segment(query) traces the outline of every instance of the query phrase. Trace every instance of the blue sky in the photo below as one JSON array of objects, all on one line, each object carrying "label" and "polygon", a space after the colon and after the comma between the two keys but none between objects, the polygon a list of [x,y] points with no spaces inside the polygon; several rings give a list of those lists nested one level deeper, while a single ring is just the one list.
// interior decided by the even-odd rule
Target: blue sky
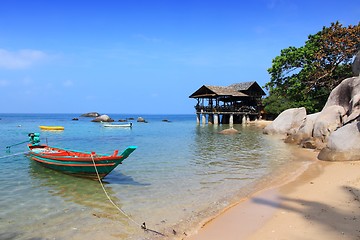
[{"label": "blue sky", "polygon": [[226,86],[236,82],[256,81],[263,87],[270,78],[266,70],[271,66],[272,59],[279,55],[281,49],[291,46],[302,46],[309,34],[313,34],[337,20],[345,26],[358,24],[360,17],[360,4],[358,0],[345,0],[341,1],[327,0],[257,0],[251,1],[151,0],[93,0],[33,1],[3,0],[0,6],[0,113],[83,113],[93,111],[105,114],[118,113],[161,114],[174,114],[193,113],[196,101],[187,97],[203,85]]}]

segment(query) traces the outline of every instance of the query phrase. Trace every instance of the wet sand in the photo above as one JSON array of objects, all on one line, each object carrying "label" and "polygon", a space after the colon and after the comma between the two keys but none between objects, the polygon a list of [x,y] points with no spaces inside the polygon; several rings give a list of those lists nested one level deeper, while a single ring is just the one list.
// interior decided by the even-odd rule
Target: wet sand
[{"label": "wet sand", "polygon": [[308,166],[306,170],[297,176],[291,177],[280,184],[266,189],[230,207],[217,216],[201,224],[196,232],[183,239],[190,240],[230,240],[249,239],[253,240],[262,239],[360,239],[360,162],[324,162],[316,159],[317,153],[313,152],[313,163]]}]

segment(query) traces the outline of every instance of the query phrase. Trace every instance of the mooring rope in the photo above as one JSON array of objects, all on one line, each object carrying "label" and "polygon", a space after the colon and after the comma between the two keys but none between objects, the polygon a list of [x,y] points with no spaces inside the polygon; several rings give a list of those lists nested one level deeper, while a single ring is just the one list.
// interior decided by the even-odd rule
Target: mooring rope
[{"label": "mooring rope", "polygon": [[155,233],[162,236],[166,236],[164,234],[154,230],[147,228],[145,222],[142,223],[144,224],[141,224],[137,222],[126,213],[126,212],[116,205],[108,194],[102,182],[97,169],[93,156],[93,154],[91,154],[91,157],[95,170],[98,180],[106,196],[110,202],[115,208],[132,222],[136,225],[141,227],[141,229]]}]

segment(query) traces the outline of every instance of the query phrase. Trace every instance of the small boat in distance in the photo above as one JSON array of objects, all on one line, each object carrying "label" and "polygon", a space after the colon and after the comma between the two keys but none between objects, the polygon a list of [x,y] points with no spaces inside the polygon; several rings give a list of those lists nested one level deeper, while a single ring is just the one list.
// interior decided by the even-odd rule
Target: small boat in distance
[{"label": "small boat in distance", "polygon": [[135,146],[128,146],[120,155],[118,150],[116,150],[110,155],[99,154],[94,152],[88,152],[78,151],[56,147],[51,147],[44,144],[39,144],[40,140],[40,133],[29,133],[29,139],[30,143],[28,145],[29,152],[28,154],[29,158],[45,167],[71,175],[84,178],[97,179],[102,179],[126,159],[137,147]]},{"label": "small boat in distance", "polygon": [[42,130],[55,131],[59,131],[64,130],[64,127],[62,126],[40,126],[38,127]]},{"label": "small boat in distance", "polygon": [[132,127],[132,123],[123,123],[119,124],[103,124],[104,127],[111,127],[115,128],[122,127],[130,127],[130,128]]}]

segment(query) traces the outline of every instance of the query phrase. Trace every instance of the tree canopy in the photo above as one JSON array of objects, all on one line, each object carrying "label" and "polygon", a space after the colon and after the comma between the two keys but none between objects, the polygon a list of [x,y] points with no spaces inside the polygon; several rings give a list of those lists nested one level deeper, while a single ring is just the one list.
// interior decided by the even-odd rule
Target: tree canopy
[{"label": "tree canopy", "polygon": [[304,46],[296,47],[291,46],[281,51],[280,55],[273,59],[271,68],[267,69],[272,78],[265,86],[269,92],[269,96],[264,99],[265,111],[270,114],[278,114],[284,110],[290,108],[303,106],[311,113],[320,111],[324,105],[330,92],[334,88],[344,79],[352,76],[351,64],[355,55],[360,49],[360,22],[354,26],[343,27],[339,22],[331,23],[331,27],[325,27],[317,33],[309,36]]}]

